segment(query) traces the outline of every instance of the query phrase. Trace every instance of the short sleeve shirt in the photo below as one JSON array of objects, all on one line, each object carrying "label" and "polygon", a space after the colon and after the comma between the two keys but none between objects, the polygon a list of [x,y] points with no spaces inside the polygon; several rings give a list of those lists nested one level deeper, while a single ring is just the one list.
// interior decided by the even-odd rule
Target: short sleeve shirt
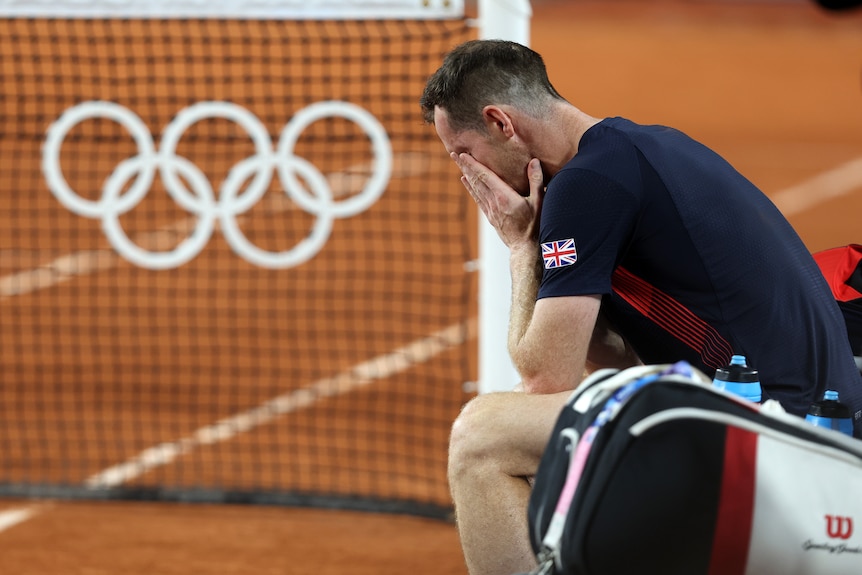
[{"label": "short sleeve shirt", "polygon": [[727,364],[732,354],[742,354],[759,370],[765,396],[780,400],[787,410],[802,415],[827,383],[848,388],[840,395],[853,403],[853,410],[862,410],[862,380],[855,368],[839,310],[825,280],[803,242],[769,199],[716,153],[677,130],[662,126],[642,126],[621,118],[607,118],[589,129],[582,137],[577,154],[549,183],[542,210],[540,237],[545,268],[538,298],[600,294],[604,313],[647,363],[665,363],[685,359],[712,376],[716,368]]}]

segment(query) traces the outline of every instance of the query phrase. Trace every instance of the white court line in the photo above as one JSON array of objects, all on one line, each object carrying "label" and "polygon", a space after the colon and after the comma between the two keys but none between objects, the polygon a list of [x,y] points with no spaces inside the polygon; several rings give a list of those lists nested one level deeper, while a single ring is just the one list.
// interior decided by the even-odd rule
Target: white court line
[{"label": "white court line", "polygon": [[281,416],[310,406],[320,400],[345,393],[396,374],[422,363],[474,337],[476,330],[473,321],[453,325],[395,350],[354,366],[334,376],[319,380],[307,387],[291,391],[267,401],[257,406],[198,429],[189,435],[175,441],[163,443],[144,450],[127,461],[104,470],[88,478],[85,483],[89,488],[108,488],[117,486],[134,479],[157,467],[165,465],[199,447],[225,441],[254,428],[271,422]]},{"label": "white court line", "polygon": [[15,509],[0,511],[0,532],[8,529],[27,520],[37,513],[37,509],[34,507],[29,507],[27,508]]},{"label": "white court line", "polygon": [[862,158],[858,158],[813,177],[808,180],[779,192],[773,196],[772,201],[786,217],[796,215],[827,201],[846,195],[862,187]]},{"label": "white court line", "polygon": [[[34,268],[0,277],[0,300],[30,293],[53,286],[71,279],[115,267],[121,260],[111,248],[79,251],[64,255]],[[187,237],[197,225],[197,218],[192,216],[177,221],[153,232],[139,234],[134,237],[134,242],[147,250],[166,250],[176,246],[176,236]],[[371,163],[347,168],[341,172],[330,173],[325,176],[335,199],[361,190],[371,171]],[[427,155],[409,152],[394,155],[391,178],[401,178],[421,175],[427,171]],[[267,212],[274,213],[295,209],[295,204],[284,194],[268,194],[265,201]],[[247,218],[237,218],[239,224]]]}]

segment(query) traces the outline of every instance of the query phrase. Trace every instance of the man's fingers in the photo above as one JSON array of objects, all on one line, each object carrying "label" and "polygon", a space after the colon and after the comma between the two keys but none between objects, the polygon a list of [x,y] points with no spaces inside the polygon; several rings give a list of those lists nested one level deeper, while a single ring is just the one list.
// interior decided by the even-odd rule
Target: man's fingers
[{"label": "man's fingers", "polygon": [[488,177],[488,173],[484,171],[480,171],[469,178],[470,185],[477,188],[480,184],[485,185],[487,181]]},{"label": "man's fingers", "polygon": [[487,170],[473,158],[467,154],[459,154],[452,153],[451,156],[461,170],[463,175],[467,177],[471,185],[475,185],[481,183],[485,183],[488,177]]},{"label": "man's fingers", "polygon": [[533,158],[528,164],[528,177],[530,188],[529,200],[533,206],[537,218],[541,211],[545,189],[544,188],[544,176],[540,162],[537,158]]},{"label": "man's fingers", "polygon": [[528,174],[531,190],[531,195],[537,193],[541,190],[544,178],[539,159],[534,158],[530,160],[528,167]]},{"label": "man's fingers", "polygon": [[462,184],[471,195],[471,196],[475,197],[475,194],[470,182],[466,176],[462,175],[460,178],[460,181]]},{"label": "man's fingers", "polygon": [[478,204],[483,211],[485,211],[483,204],[486,204],[487,202],[484,197],[480,194],[478,194],[466,176],[463,175],[459,178],[462,184],[476,203]]},{"label": "man's fingers", "polygon": [[541,169],[540,162],[536,157],[530,160],[528,165],[529,173],[530,180],[542,182],[541,181],[543,177]]},{"label": "man's fingers", "polygon": [[459,154],[451,153],[450,155],[462,172],[461,181],[464,186],[478,203],[481,197],[490,190],[489,181],[493,174],[484,166],[473,158],[468,154]]}]

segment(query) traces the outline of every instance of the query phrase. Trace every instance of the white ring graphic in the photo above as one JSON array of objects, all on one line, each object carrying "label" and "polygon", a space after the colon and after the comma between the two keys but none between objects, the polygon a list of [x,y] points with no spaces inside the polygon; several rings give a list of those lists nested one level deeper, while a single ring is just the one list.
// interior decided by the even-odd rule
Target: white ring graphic
[{"label": "white ring graphic", "polygon": [[[168,269],[183,265],[198,255],[209,241],[218,219],[226,240],[236,254],[256,265],[269,268],[285,268],[298,265],[314,257],[328,240],[335,218],[352,217],[369,208],[384,192],[392,173],[392,151],[387,132],[372,114],[360,107],[344,101],[320,101],[299,111],[284,127],[275,150],[268,131],[256,116],[241,106],[227,102],[201,102],[182,109],[166,127],[158,151],[145,123],[130,110],[114,102],[88,101],[69,108],[48,129],[42,156],[42,170],[49,188],[56,198],[72,212],[88,218],[101,220],[104,233],[115,250],[130,262],[148,269]],[[326,177],[311,163],[293,153],[301,133],[314,122],[330,117],[341,117],[358,125],[369,138],[374,158],[372,173],[361,192],[341,201],[336,201]],[[139,149],[136,155],[120,162],[103,184],[101,197],[96,201],[86,199],[71,189],[61,169],[60,158],[62,144],[69,131],[82,121],[97,118],[113,120],[129,132]],[[189,127],[202,120],[216,118],[232,121],[244,129],[253,143],[254,154],[233,166],[222,183],[217,197],[207,176],[190,161],[176,153],[179,141]],[[272,253],[255,245],[242,232],[236,218],[253,207],[266,192],[276,172],[285,194],[301,209],[317,218],[308,236],[291,249]],[[155,179],[157,170],[169,195],[177,204],[198,218],[193,233],[172,250],[155,252],[142,248],[129,238],[120,223],[120,216],[137,206],[147,194]]]}]

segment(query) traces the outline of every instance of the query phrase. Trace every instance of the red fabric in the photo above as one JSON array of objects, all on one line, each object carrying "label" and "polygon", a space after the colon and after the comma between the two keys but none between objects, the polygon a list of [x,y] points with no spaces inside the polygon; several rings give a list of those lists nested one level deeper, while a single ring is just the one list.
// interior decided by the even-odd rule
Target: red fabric
[{"label": "red fabric", "polygon": [[726,435],[724,465],[716,528],[715,532],[708,575],[741,575],[745,574],[751,536],[756,480],[757,434],[729,427]]},{"label": "red fabric", "polygon": [[862,245],[856,244],[851,244],[846,246],[834,248],[815,253],[813,256],[827,281],[836,299],[844,302],[862,298],[862,293],[853,288],[845,283],[857,267],[862,259]]}]

